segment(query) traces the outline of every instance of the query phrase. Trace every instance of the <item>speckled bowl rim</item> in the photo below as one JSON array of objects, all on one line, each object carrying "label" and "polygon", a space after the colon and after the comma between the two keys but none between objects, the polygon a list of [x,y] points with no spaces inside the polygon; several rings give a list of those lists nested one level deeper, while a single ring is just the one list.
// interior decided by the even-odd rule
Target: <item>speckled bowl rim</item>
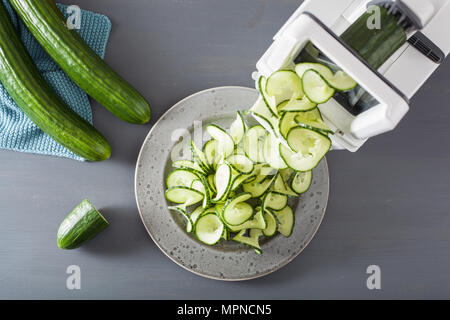
[{"label": "speckled bowl rim", "polygon": [[255,89],[241,86],[221,86],[207,89],[197,92],[186,97],[175,104],[164,113],[154,124],[145,138],[140,150],[136,163],[135,172],[135,198],[140,218],[147,232],[153,241],[162,252],[171,260],[179,266],[188,271],[199,276],[210,279],[227,282],[238,282],[252,280],[266,276],[281,269],[291,262],[300,255],[310,243],[315,236],[323,221],[327,207],[329,198],[330,183],[329,180],[329,169],[325,156],[322,160],[324,164],[326,173],[328,178],[325,199],[325,203],[319,220],[309,239],[304,244],[294,255],[282,262],[275,268],[255,275],[250,277],[233,279],[216,277],[202,273],[184,265],[171,256],[159,243],[147,226],[139,203],[138,194],[138,179],[139,165],[143,156],[143,151],[146,144],[153,132],[157,128],[159,123],[170,113],[181,105],[187,100],[191,99],[196,96],[204,94],[211,91],[217,91],[227,89],[231,89],[256,91]]}]

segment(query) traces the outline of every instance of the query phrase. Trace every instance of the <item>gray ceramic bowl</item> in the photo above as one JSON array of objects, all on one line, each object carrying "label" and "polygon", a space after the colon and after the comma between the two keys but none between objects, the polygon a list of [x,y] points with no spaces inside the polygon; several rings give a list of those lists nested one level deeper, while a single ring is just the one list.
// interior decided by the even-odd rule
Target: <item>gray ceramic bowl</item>
[{"label": "gray ceramic bowl", "polygon": [[220,87],[199,92],[179,102],[163,115],[149,133],[142,147],[137,163],[135,181],[135,190],[138,208],[143,222],[152,239],[167,256],[182,267],[198,275],[213,279],[233,281],[246,280],[264,276],[279,269],[294,259],[306,246],[311,240],[319,227],[325,212],[329,190],[329,178],[326,160],[322,160],[313,173],[313,181],[310,190],[292,204],[295,210],[296,220],[292,236],[288,238],[278,235],[272,238],[262,240],[263,255],[257,255],[252,249],[231,241],[223,241],[219,245],[210,247],[201,243],[192,235],[185,232],[185,221],[180,215],[167,209],[168,203],[164,195],[166,178],[171,169],[171,153],[176,142],[172,142],[172,133],[178,129],[185,129],[192,133],[194,121],[202,120],[203,126],[213,123],[228,127],[236,117],[236,111],[248,109],[256,101],[258,94],[257,90],[240,87]]}]

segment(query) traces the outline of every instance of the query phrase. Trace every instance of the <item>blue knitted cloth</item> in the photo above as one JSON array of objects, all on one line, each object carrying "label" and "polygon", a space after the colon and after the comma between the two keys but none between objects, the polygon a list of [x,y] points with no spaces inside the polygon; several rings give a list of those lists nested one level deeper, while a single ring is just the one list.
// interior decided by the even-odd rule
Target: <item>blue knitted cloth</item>
[{"label": "blue knitted cloth", "polygon": [[[0,83],[0,148],[24,152],[65,157],[81,161],[85,161],[55,141],[37,127],[18,107]],[[83,118],[92,123],[92,113],[87,94],[78,87],[59,67],[42,48],[29,32],[14,12],[7,0],[0,0],[4,3],[11,16],[14,25],[17,29],[22,40],[41,73],[50,85],[67,104]],[[81,29],[77,30],[87,43],[100,57],[104,57],[105,51],[111,28],[111,22],[106,16],[82,10],[81,19]],[[62,12],[67,16],[67,6],[57,4]]]}]

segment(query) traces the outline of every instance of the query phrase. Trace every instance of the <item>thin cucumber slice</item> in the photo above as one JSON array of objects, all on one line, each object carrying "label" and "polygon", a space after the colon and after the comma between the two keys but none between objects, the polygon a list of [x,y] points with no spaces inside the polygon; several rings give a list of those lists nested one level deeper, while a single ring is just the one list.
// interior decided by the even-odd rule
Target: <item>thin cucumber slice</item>
[{"label": "thin cucumber slice", "polygon": [[247,230],[243,229],[245,230],[240,231],[232,240],[239,243],[247,245],[253,248],[259,250],[256,252],[260,253],[261,252],[261,248],[259,242],[259,238],[262,234],[262,231],[259,229],[251,229],[249,233],[249,236],[245,236]]},{"label": "thin cucumber slice", "polygon": [[186,207],[183,205],[179,205],[181,206],[169,206],[168,209],[180,213],[186,220],[186,231],[187,233],[191,233],[193,230],[194,226],[187,211],[186,212]]},{"label": "thin cucumber slice", "polygon": [[248,158],[247,156],[243,155],[230,155],[232,156],[228,157],[226,161],[231,165],[233,169],[242,174],[248,174],[252,172],[254,167],[254,165],[253,161]]},{"label": "thin cucumber slice", "polygon": [[266,130],[261,125],[257,125],[250,128],[247,132],[244,137],[244,150],[245,154],[249,159],[255,163],[259,163],[264,162],[264,158],[262,152],[262,148],[264,139],[266,134]]},{"label": "thin cucumber slice", "polygon": [[195,224],[200,217],[207,214],[211,213],[215,214],[215,209],[213,208],[209,208],[205,209],[200,206],[199,205],[190,215],[190,219],[193,226],[195,226]]},{"label": "thin cucumber slice", "polygon": [[212,139],[205,143],[204,147],[203,148],[203,153],[205,157],[207,163],[210,167],[214,167],[216,158],[217,158],[218,146],[219,144],[217,140]]},{"label": "thin cucumber slice", "polygon": [[288,134],[291,129],[298,126],[298,125],[295,120],[296,116],[300,113],[287,112],[282,115],[282,116],[279,123],[279,131],[282,137],[286,139]]},{"label": "thin cucumber slice", "polygon": [[211,168],[210,167],[208,164],[208,162],[203,152],[196,146],[194,141],[192,140],[191,139],[190,149],[191,147],[192,156],[195,162],[201,167],[204,172],[209,172]]},{"label": "thin cucumber slice", "polygon": [[279,173],[281,176],[284,182],[287,184],[291,177],[294,172],[295,171],[290,168],[285,168],[287,169],[280,170]]},{"label": "thin cucumber slice", "polygon": [[198,203],[203,200],[204,195],[198,191],[185,187],[177,186],[179,187],[173,187],[166,190],[165,195],[168,200],[174,203],[182,204],[186,207]]},{"label": "thin cucumber slice", "polygon": [[235,121],[231,124],[230,129],[230,135],[231,137],[234,141],[235,145],[238,145],[242,140],[245,134],[246,129],[246,125],[243,117],[241,113],[237,111],[237,116]]},{"label": "thin cucumber slice", "polygon": [[223,209],[225,205],[225,203],[219,203],[215,205],[214,210],[216,211],[217,215],[221,217],[223,212]]},{"label": "thin cucumber slice", "polygon": [[178,186],[191,187],[193,182],[196,180],[199,180],[199,176],[191,169],[177,169],[173,171],[172,171],[167,178],[166,181],[167,188],[170,188]]},{"label": "thin cucumber slice", "polygon": [[272,213],[270,211],[266,210],[265,209],[264,216],[265,214],[265,219],[267,222],[266,228],[264,229],[263,230],[263,234],[268,237],[270,237],[274,236],[278,229],[278,224],[276,219]]},{"label": "thin cucumber slice", "polygon": [[326,136],[312,130],[298,127],[291,129],[286,140],[292,150],[280,143],[280,154],[289,167],[296,171],[309,171],[315,168],[321,160],[330,149],[331,145],[331,140]]},{"label": "thin cucumber slice", "polygon": [[233,154],[234,149],[235,145],[234,141],[232,138],[226,131],[219,127],[215,125],[207,125],[206,130],[211,137],[215,140],[219,142],[218,143],[217,153],[226,158],[232,154]]},{"label": "thin cucumber slice", "polygon": [[222,236],[224,230],[224,226],[222,222],[219,217],[215,214],[207,214],[200,217],[197,221],[195,225],[195,233],[197,238],[202,242],[208,245],[213,245],[217,244],[220,240]]},{"label": "thin cucumber slice", "polygon": [[298,99],[290,99],[292,100],[282,102],[281,104],[277,106],[278,111],[281,113],[286,112],[303,112],[312,110],[316,108],[317,106],[318,105],[312,102],[305,96],[300,100]]},{"label": "thin cucumber slice", "polygon": [[268,109],[265,105],[261,98],[258,98],[257,102],[255,104],[250,110],[250,112],[252,115],[259,123],[261,125],[268,131],[275,134],[277,136],[278,136],[278,132],[279,120],[278,116],[274,116]]},{"label": "thin cucumber slice", "polygon": [[215,184],[217,192],[216,191],[216,196],[213,200],[213,202],[219,202],[225,200],[231,187],[232,181],[232,171],[231,167],[227,164],[223,164],[218,167],[218,168],[215,174]]},{"label": "thin cucumber slice", "polygon": [[205,173],[203,170],[196,162],[188,160],[179,160],[172,163],[172,165],[173,167],[181,169],[191,169],[199,173],[203,174]]},{"label": "thin cucumber slice", "polygon": [[208,188],[210,189],[211,193],[211,194],[216,193],[215,181],[214,174],[212,174],[207,177]]},{"label": "thin cucumber slice", "polygon": [[304,73],[309,70],[313,70],[319,73],[330,86],[335,89],[339,91],[346,91],[356,88],[357,84],[354,80],[343,71],[341,69],[334,74],[332,70],[328,66],[318,63],[301,63],[295,66],[295,70],[299,77],[303,78]]},{"label": "thin cucumber slice", "polygon": [[292,233],[295,222],[295,218],[293,210],[288,206],[286,206],[283,210],[279,211],[272,211],[278,221],[278,230],[282,235],[286,237],[290,237]]},{"label": "thin cucumber slice", "polygon": [[279,148],[280,142],[273,134],[269,133],[266,136],[263,147],[263,153],[265,161],[273,168],[278,170],[281,169],[287,168],[287,165],[281,157],[279,152]]},{"label": "thin cucumber slice", "polygon": [[281,174],[282,173],[278,173],[272,186],[271,191],[288,196],[294,196],[294,197],[298,196],[297,193],[292,190],[289,184],[286,183]]},{"label": "thin cucumber slice", "polygon": [[268,78],[266,86],[266,91],[269,96],[277,98],[276,99],[277,104],[282,101],[294,99],[301,99],[304,95],[302,87],[302,83],[300,77],[294,72],[290,70],[281,70],[274,73]]},{"label": "thin cucumber slice", "polygon": [[190,188],[198,191],[204,194],[205,192],[205,188],[203,184],[200,179],[195,179],[197,180],[193,180],[190,186]]},{"label": "thin cucumber slice", "polygon": [[300,113],[295,117],[295,121],[299,126],[316,131],[322,132],[326,134],[330,133],[333,134],[333,131],[327,126],[323,120],[319,110],[317,108],[311,111]]},{"label": "thin cucumber slice", "polygon": [[268,177],[261,182],[258,182],[260,183],[254,181],[249,183],[243,184],[243,188],[244,192],[249,192],[252,196],[254,198],[258,198],[262,196],[272,185],[274,182],[275,177],[272,178]]},{"label": "thin cucumber slice", "polygon": [[254,182],[252,181],[259,183],[266,179],[269,176],[274,176],[276,172],[276,170],[266,163],[262,163],[260,164],[256,164],[254,168],[254,170],[252,174],[255,175],[255,179],[251,181],[246,181],[249,182]]},{"label": "thin cucumber slice", "polygon": [[248,220],[242,224],[237,226],[227,226],[230,231],[233,232],[237,232],[248,229],[258,229],[262,230],[266,229],[267,225],[267,223],[265,217],[263,213],[260,208],[250,221]]},{"label": "thin cucumber slice", "polygon": [[339,91],[348,91],[353,89],[358,85],[356,81],[354,80],[342,70],[336,72],[334,76],[329,78],[325,78],[325,81],[333,88]]},{"label": "thin cucumber slice", "polygon": [[268,95],[266,90],[267,80],[264,76],[261,76],[258,82],[258,85],[261,96],[267,108],[273,116],[277,117],[277,110],[276,105],[277,107],[276,97],[274,96],[270,96]]},{"label": "thin cucumber slice", "polygon": [[241,175],[236,177],[233,182],[232,186],[231,191],[235,191],[236,190],[244,183],[246,183],[251,181],[257,176],[255,175],[247,175],[243,174]]},{"label": "thin cucumber slice", "polygon": [[334,76],[333,71],[327,66],[323,64],[318,63],[314,63],[307,62],[303,63],[300,63],[296,65],[295,70],[297,74],[300,78],[303,78],[304,73],[309,70],[311,70],[311,69],[316,71],[326,79],[331,78]]},{"label": "thin cucumber slice", "polygon": [[229,231],[227,230],[229,229],[224,228],[222,236],[223,239],[227,241],[230,240],[231,236]]},{"label": "thin cucumber slice", "polygon": [[252,197],[250,193],[242,193],[229,200],[226,204],[223,209],[222,216],[224,220],[227,225],[235,226],[240,225],[245,222],[251,218],[253,214],[253,210],[252,206],[245,202]]},{"label": "thin cucumber slice", "polygon": [[306,71],[303,75],[302,80],[304,91],[305,94],[311,102],[318,104],[322,104],[328,101],[335,93],[335,89],[329,86],[328,82],[316,71],[311,69]]},{"label": "thin cucumber slice", "polygon": [[275,210],[281,210],[285,208],[287,206],[288,202],[288,198],[286,195],[275,192],[268,192],[264,198],[263,201],[263,208],[265,209],[267,208]]},{"label": "thin cucumber slice", "polygon": [[297,172],[291,182],[291,187],[297,194],[301,194],[305,192],[310,188],[312,181],[312,171],[309,171],[305,172]]}]

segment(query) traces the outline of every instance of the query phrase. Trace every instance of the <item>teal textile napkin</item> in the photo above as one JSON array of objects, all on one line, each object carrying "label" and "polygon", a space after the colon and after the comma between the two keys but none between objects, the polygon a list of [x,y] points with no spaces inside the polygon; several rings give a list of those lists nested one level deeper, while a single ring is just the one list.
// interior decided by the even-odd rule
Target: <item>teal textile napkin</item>
[{"label": "teal textile napkin", "polygon": [[[65,157],[81,161],[85,160],[59,144],[38,128],[18,107],[0,83],[0,149],[5,149],[31,153]],[[42,48],[29,32],[17,16],[7,0],[2,0],[11,16],[14,25],[18,31],[21,39],[44,78],[63,100],[77,113],[92,124],[92,111],[87,94],[78,87],[59,67]],[[81,27],[78,31],[81,36],[87,43],[100,57],[104,58],[106,48],[111,28],[111,23],[108,17],[81,9]],[[67,6],[58,4],[61,11],[67,16]]]}]

